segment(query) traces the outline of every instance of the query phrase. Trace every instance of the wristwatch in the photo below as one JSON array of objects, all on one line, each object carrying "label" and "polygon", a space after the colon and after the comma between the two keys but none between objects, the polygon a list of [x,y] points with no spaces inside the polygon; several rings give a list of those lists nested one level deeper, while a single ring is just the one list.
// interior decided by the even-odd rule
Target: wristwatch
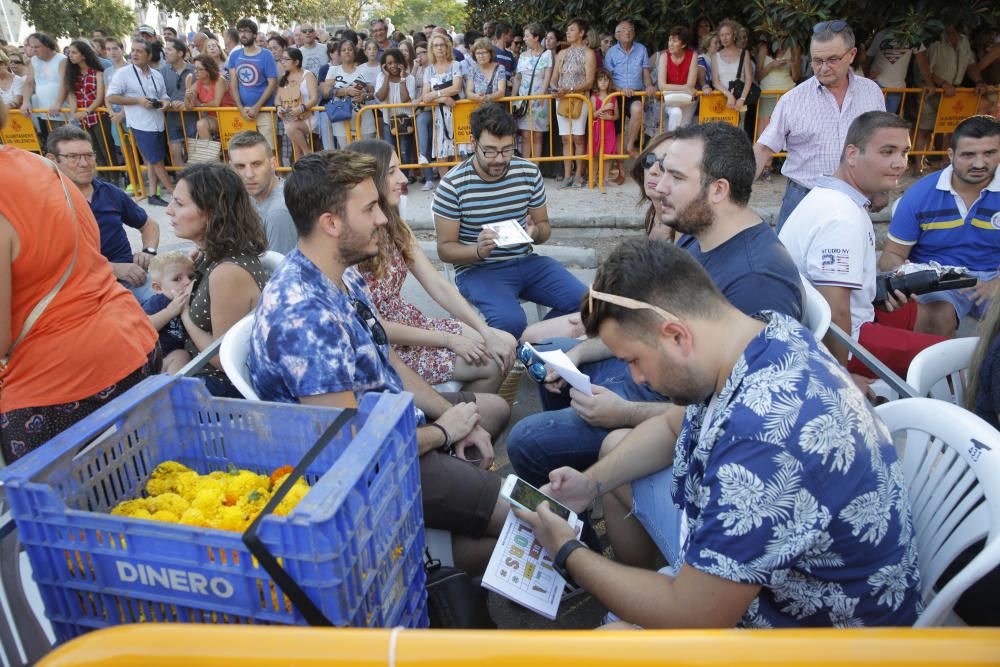
[{"label": "wristwatch", "polygon": [[157,248],[153,247],[146,247],[142,249],[142,253],[148,254],[152,256],[156,256],[157,254]]},{"label": "wristwatch", "polygon": [[553,560],[553,568],[558,574],[568,581],[573,581],[566,569],[565,565],[568,558],[571,553],[580,548],[590,549],[585,543],[577,539],[573,539],[565,543],[559,550]]}]

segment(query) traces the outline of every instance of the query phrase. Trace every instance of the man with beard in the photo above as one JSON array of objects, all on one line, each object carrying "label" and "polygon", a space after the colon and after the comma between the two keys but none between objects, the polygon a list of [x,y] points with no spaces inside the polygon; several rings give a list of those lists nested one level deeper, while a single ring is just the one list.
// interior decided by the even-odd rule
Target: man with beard
[{"label": "man with beard", "polygon": [[[663,241],[631,240],[620,245],[602,265],[581,314],[589,335],[598,334],[618,358],[627,362],[636,382],[647,383],[677,403],[656,418],[631,434],[617,448],[583,473],[568,467],[555,470],[542,490],[579,513],[601,495],[616,560],[625,541],[616,528],[623,514],[608,510],[608,499],[655,474],[667,500],[652,508],[653,521],[643,539],[677,541],[677,551],[660,550],[670,565],[659,572],[612,562],[575,539],[575,531],[543,502],[536,513],[515,509],[553,559],[553,568],[576,581],[610,610],[615,629],[697,627],[910,626],[916,621],[920,602],[920,572],[908,498],[892,438],[845,372],[798,321],[771,311],[751,318],[730,305],[691,255]],[[660,514],[679,514],[676,522],[660,524]]]},{"label": "man with beard", "polygon": [[[251,335],[248,365],[252,384],[262,400],[354,409],[366,392],[412,393],[418,419],[417,439],[426,526],[453,532],[456,565],[470,572],[483,572],[509,508],[499,497],[500,478],[488,471],[494,457],[491,439],[504,429],[510,409],[500,396],[462,392],[446,396],[436,392],[393,353],[363,278],[354,266],[377,255],[380,230],[387,222],[375,183],[376,162],[373,157],[348,151],[324,151],[298,159],[285,185],[286,202],[299,234],[299,246],[287,255],[262,292]],[[478,452],[478,466],[461,459]]]},{"label": "man with beard", "polygon": [[[661,222],[684,235],[677,243],[703,266],[717,287],[732,305],[749,316],[768,309],[799,319],[802,311],[801,279],[791,258],[772,230],[748,205],[754,178],[753,149],[745,133],[729,124],[711,123],[680,128],[660,162]],[[535,486],[547,481],[549,471],[565,464],[581,470],[596,462],[603,442],[612,429],[632,428],[665,410],[664,397],[633,383],[626,368],[598,338],[591,338],[569,349],[566,354],[592,381],[594,396],[563,388],[556,396],[542,392],[546,412],[522,419],[511,429],[507,449],[515,471]]]},{"label": "man with beard", "polygon": [[[898,290],[883,302],[873,304],[876,294],[876,246],[874,229],[868,210],[874,194],[894,189],[906,166],[907,155],[910,149],[909,124],[898,116],[882,111],[872,111],[859,115],[849,128],[838,169],[830,177],[822,177],[789,217],[779,236],[803,275],[810,280],[830,304],[833,322],[897,374],[904,377],[914,356],[926,347],[942,341],[944,337],[913,331],[916,322],[921,320],[921,307]],[[855,358],[849,358],[849,351],[829,333],[825,340],[827,346],[840,363],[857,375],[873,379],[874,373]]]},{"label": "man with beard", "polygon": [[[505,105],[489,104],[480,107],[471,114],[472,155],[445,175],[435,193],[432,207],[437,231],[437,247],[440,260],[456,265],[456,284],[463,296],[479,309],[490,326],[504,330],[518,338],[528,323],[519,302],[520,298],[552,307],[550,317],[577,312],[586,287],[556,260],[534,254],[532,244],[544,243],[550,236],[544,182],[536,164],[515,155],[516,124]],[[532,242],[498,245],[498,234],[485,225],[512,221],[521,226]]]},{"label": "man with beard", "polygon": [[906,261],[921,262],[937,261],[942,264],[966,267],[980,280],[977,286],[960,290],[951,290],[918,296],[925,318],[916,322],[914,330],[952,337],[961,321],[966,315],[982,319],[996,294],[1000,245],[1000,178],[997,167],[1000,162],[1000,122],[988,116],[974,116],[961,122],[951,136],[951,146],[948,150],[949,167],[924,177],[907,190],[893,214],[885,247],[879,261],[880,271],[894,270]]},{"label": "man with beard", "polygon": [[240,113],[247,120],[256,122],[256,129],[264,136],[273,151],[274,145],[273,112],[260,112],[261,108],[274,106],[274,92],[277,86],[277,65],[270,51],[260,48],[256,43],[258,28],[255,22],[247,18],[238,20],[237,27],[240,43],[243,48],[234,50],[230,54],[227,66],[230,73],[229,82],[231,95],[237,102]]}]

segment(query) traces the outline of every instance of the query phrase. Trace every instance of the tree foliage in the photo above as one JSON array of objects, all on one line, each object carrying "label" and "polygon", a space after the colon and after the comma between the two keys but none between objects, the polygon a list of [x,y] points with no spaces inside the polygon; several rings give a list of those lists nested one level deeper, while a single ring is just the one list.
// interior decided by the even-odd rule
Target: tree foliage
[{"label": "tree foliage", "polygon": [[996,23],[1000,18],[1000,3],[995,0],[834,0],[718,0],[709,4],[699,0],[569,0],[469,0],[467,7],[467,25],[479,27],[487,20],[504,20],[519,25],[536,21],[547,27],[564,28],[567,21],[574,16],[585,17],[598,31],[612,32],[616,22],[631,18],[636,24],[638,39],[649,46],[665,48],[670,27],[677,24],[691,26],[696,17],[706,14],[715,22],[727,17],[736,19],[752,30],[766,31],[775,40],[807,44],[814,24],[822,20],[845,18],[849,21],[859,41],[863,42],[884,27],[892,28],[901,42],[912,44],[937,40],[945,25],[955,25],[967,31],[984,22]]},{"label": "tree foliage", "polygon": [[122,36],[130,34],[135,27],[135,14],[119,0],[15,0],[22,10],[25,20],[39,31],[47,34],[57,39],[63,37],[89,36],[94,29],[102,29],[113,35]]},{"label": "tree foliage", "polygon": [[407,0],[388,14],[394,26],[407,32],[431,23],[444,26],[452,25],[461,26],[464,22],[467,9],[466,5],[455,0]]}]

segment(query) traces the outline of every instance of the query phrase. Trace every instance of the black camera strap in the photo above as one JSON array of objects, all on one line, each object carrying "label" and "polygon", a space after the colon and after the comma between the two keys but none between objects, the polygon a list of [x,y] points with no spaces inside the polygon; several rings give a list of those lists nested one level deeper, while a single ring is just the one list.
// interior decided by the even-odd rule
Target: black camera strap
[{"label": "black camera strap", "polygon": [[[139,84],[142,91],[143,97],[148,97],[143,84],[142,79],[139,75],[137,67],[133,64],[132,66],[133,72]],[[154,93],[155,99],[159,99],[157,90],[155,80],[150,74],[152,85],[154,89]]]}]

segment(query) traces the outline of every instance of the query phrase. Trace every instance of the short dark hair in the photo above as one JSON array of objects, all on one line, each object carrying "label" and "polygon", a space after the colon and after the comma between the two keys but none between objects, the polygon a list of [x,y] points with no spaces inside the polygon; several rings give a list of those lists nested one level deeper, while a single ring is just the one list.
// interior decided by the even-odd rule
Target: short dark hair
[{"label": "short dark hair", "polygon": [[731,201],[738,206],[748,205],[755,176],[755,159],[752,146],[746,133],[741,129],[726,123],[715,122],[678,128],[675,134],[676,141],[696,139],[701,139],[703,146],[703,151],[701,167],[703,185],[707,186],[712,180],[723,179],[729,183]]},{"label": "short dark hair", "polygon": [[93,146],[92,140],[88,132],[75,125],[69,124],[64,124],[51,131],[48,135],[45,148],[47,153],[57,155],[59,152],[58,148],[60,143],[71,141],[86,141]]},{"label": "short dark hair", "polygon": [[285,182],[284,194],[286,206],[295,224],[299,237],[306,238],[312,233],[319,217],[327,211],[343,217],[349,190],[368,178],[376,178],[377,162],[375,157],[345,150],[313,152],[295,161],[290,175]]},{"label": "short dark hair", "polygon": [[205,53],[203,53],[193,58],[192,63],[200,63],[204,67],[208,74],[210,81],[215,82],[219,79],[220,73],[218,64],[214,58]]},{"label": "short dark hair", "polygon": [[330,39],[326,45],[326,51],[328,55],[335,53],[339,53],[340,45],[341,47],[342,40],[338,39]]},{"label": "short dark hair", "polygon": [[691,43],[691,31],[686,26],[680,25],[675,25],[670,30],[667,37],[673,36],[678,38],[687,48]]},{"label": "short dark hair", "polygon": [[146,53],[152,58],[154,54],[153,43],[146,40],[137,39],[132,41],[132,47],[137,45],[141,46]]},{"label": "short dark hair", "polygon": [[341,36],[342,40],[352,42],[356,47],[358,40],[358,34],[355,30],[348,29],[344,30]]},{"label": "short dark hair", "polygon": [[492,103],[481,106],[473,111],[470,118],[471,134],[478,142],[484,130],[497,137],[513,136],[516,132],[516,124],[513,117],[506,106],[498,103]]},{"label": "short dark hair", "polygon": [[41,32],[35,32],[30,34],[26,40],[27,41],[33,38],[40,42],[44,46],[51,50],[55,51],[58,50],[58,44],[48,35]]},{"label": "short dark hair", "polygon": [[500,37],[509,32],[513,29],[511,25],[503,22],[500,22],[496,24],[494,33],[495,37]]},{"label": "short dark hair", "polygon": [[237,32],[246,29],[252,31],[252,33],[256,35],[258,32],[258,27],[256,23],[249,18],[242,18],[236,23],[236,28]]},{"label": "short dark hair", "polygon": [[[226,31],[226,35],[233,41],[239,43],[239,39],[238,30],[233,28],[228,28]],[[258,35],[258,31],[254,23],[254,35]]]},{"label": "short dark hair", "polygon": [[[593,290],[637,300],[658,306],[680,317],[687,316],[714,318],[723,312],[727,301],[700,263],[687,252],[676,245],[665,241],[638,238],[628,240],[616,247],[598,269],[593,284]],[[584,298],[581,308],[581,317],[589,336],[596,336],[604,320],[612,319],[640,335],[663,320],[654,311],[646,309],[634,310],[603,301]]]},{"label": "short dark hair", "polygon": [[247,148],[259,145],[266,145],[268,154],[274,154],[263,134],[255,130],[248,130],[237,133],[231,137],[227,147],[228,152],[238,149]]},{"label": "short dark hair", "polygon": [[590,28],[590,23],[585,19],[581,17],[577,16],[570,19],[566,24],[567,29],[571,25],[576,24],[581,31],[585,38]]},{"label": "short dark hair", "polygon": [[401,63],[405,65],[406,59],[400,49],[393,47],[394,48],[389,48],[384,51],[380,59],[380,63],[384,65],[387,57],[391,56],[395,58],[397,62]]},{"label": "short dark hair", "polygon": [[260,255],[267,250],[267,239],[263,225],[249,194],[238,175],[228,167],[219,163],[204,163],[187,166],[179,175],[178,182],[185,181],[191,196],[191,200],[208,218],[204,239],[203,251],[208,261],[212,262],[244,254]]},{"label": "short dark hair", "polygon": [[863,154],[871,138],[878,130],[889,128],[910,130],[910,124],[905,120],[897,115],[883,111],[869,111],[858,116],[851,124],[846,135],[844,149],[841,155],[841,163],[845,159],[847,146],[851,145],[856,146]]},{"label": "short dark hair", "polygon": [[113,36],[109,36],[104,39],[106,48],[108,44],[112,43],[116,44],[120,49],[124,50],[124,45],[121,39]]},{"label": "short dark hair", "polygon": [[273,34],[268,36],[267,43],[273,40],[277,41],[282,50],[288,47],[288,41],[282,36],[278,34]]},{"label": "short dark hair", "polygon": [[960,139],[964,138],[977,139],[996,136],[1000,136],[1000,122],[991,116],[983,115],[976,115],[965,119],[958,124],[953,132],[951,139],[951,149],[956,150]]},{"label": "short dark hair", "polygon": [[165,40],[165,43],[169,44],[179,52],[183,55],[186,55],[188,51],[188,47],[184,42],[179,39],[175,38],[169,38]]}]

